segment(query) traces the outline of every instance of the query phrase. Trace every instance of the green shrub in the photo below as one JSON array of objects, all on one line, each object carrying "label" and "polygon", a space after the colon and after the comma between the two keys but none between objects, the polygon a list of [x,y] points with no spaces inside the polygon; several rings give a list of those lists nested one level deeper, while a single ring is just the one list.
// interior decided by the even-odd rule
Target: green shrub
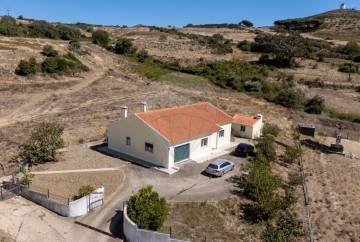
[{"label": "green shrub", "polygon": [[344,113],[338,112],[334,110],[330,109],[328,109],[326,110],[330,113],[330,117],[339,119],[351,122],[360,123],[360,115],[351,113]]},{"label": "green shrub", "polygon": [[280,92],[275,98],[274,101],[275,103],[288,108],[299,110],[303,108],[304,107],[305,97],[304,93],[302,91],[298,90],[290,89],[289,88],[281,91]]},{"label": "green shrub", "polygon": [[307,232],[303,225],[302,219],[297,218],[297,216],[293,213],[287,210],[280,213],[280,215],[277,219],[275,225],[269,223],[266,228],[261,235],[261,239],[265,242],[287,242],[294,241],[294,237],[303,236],[307,234]]},{"label": "green shrub", "polygon": [[350,73],[348,72],[353,73],[357,73],[359,72],[359,68],[358,65],[354,64],[346,63],[344,64],[339,66],[338,70],[339,72]]},{"label": "green shrub", "polygon": [[81,45],[79,41],[77,40],[71,40],[69,43],[69,50],[73,52],[77,52],[76,53],[80,51]]},{"label": "green shrub", "polygon": [[29,35],[30,37],[47,38],[54,39],[58,38],[58,34],[57,30],[55,26],[45,21],[41,20],[39,21],[34,21],[28,25]]},{"label": "green shrub", "polygon": [[96,189],[91,185],[85,185],[83,186],[79,189],[77,199],[84,197],[88,195],[94,191]]},{"label": "green shrub", "polygon": [[297,158],[301,155],[301,153],[300,149],[293,147],[290,146],[286,147],[286,149],[284,157],[284,162],[287,163],[294,163]]},{"label": "green shrub", "polygon": [[145,50],[144,49],[140,50],[137,54],[137,57],[139,62],[144,62],[149,56],[148,52]]},{"label": "green shrub", "polygon": [[50,160],[55,160],[56,150],[62,148],[64,144],[64,142],[61,136],[63,132],[63,127],[56,123],[46,122],[48,123],[42,123],[32,132],[31,137],[18,147],[19,151],[19,157],[26,163],[36,164],[39,163],[43,163]]},{"label": "green shrub", "polygon": [[56,57],[58,56],[58,52],[54,49],[52,45],[45,45],[44,47],[43,45],[42,54],[48,57]]},{"label": "green shrub", "polygon": [[247,51],[251,51],[252,46],[252,42],[251,42],[247,40],[242,40],[244,41],[240,41],[237,45],[237,48],[241,49],[239,50]]},{"label": "green shrub", "polygon": [[81,34],[80,30],[79,29],[75,27],[71,27],[63,24],[60,24],[56,26],[58,38],[62,39],[63,40],[76,40],[80,38]]},{"label": "green shrub", "polygon": [[297,186],[302,184],[302,178],[299,172],[290,172],[288,175],[288,184],[291,186]]},{"label": "green shrub", "polygon": [[21,60],[19,64],[18,65],[17,69],[15,71],[16,74],[19,75],[24,76],[33,75],[37,73],[38,66],[34,57],[31,57],[28,61],[26,60]]},{"label": "green shrub", "polygon": [[270,134],[266,134],[262,140],[256,145],[256,158],[259,159],[263,158],[267,160],[269,162],[275,161],[277,157],[276,154],[275,147],[274,145],[275,137]]},{"label": "green shrub", "polygon": [[165,198],[160,198],[158,193],[152,190],[152,185],[147,185],[131,196],[128,204],[128,208],[127,212],[129,217],[139,228],[144,229],[156,230],[160,228],[163,224],[169,212],[169,209],[166,202]]},{"label": "green shrub", "polygon": [[58,70],[58,59],[60,58],[52,57],[48,57],[42,62],[41,67],[43,72],[46,73],[56,73]]},{"label": "green shrub", "polygon": [[312,99],[307,100],[305,104],[305,112],[310,113],[316,114],[320,114],[324,111],[325,107],[325,101],[324,97],[323,97],[319,95],[315,95]]},{"label": "green shrub", "polygon": [[18,34],[18,27],[16,23],[16,21],[13,17],[9,16],[2,16],[1,20],[0,21],[0,33],[1,35],[10,36],[17,36]]},{"label": "green shrub", "polygon": [[251,21],[247,20],[242,20],[239,24],[246,27],[253,27],[253,23]]},{"label": "green shrub", "polygon": [[280,131],[280,128],[275,124],[270,124],[266,123],[263,128],[262,132],[263,136],[268,135],[266,134],[270,134],[276,137],[277,137]]},{"label": "green shrub", "polygon": [[130,39],[120,38],[122,39],[118,39],[116,43],[114,48],[114,52],[117,54],[121,54],[134,53],[136,52],[136,50],[133,46],[133,44],[131,40]]},{"label": "green shrub", "polygon": [[109,45],[110,39],[109,33],[107,31],[101,30],[97,30],[92,32],[92,39],[93,43],[101,46],[101,47],[105,48]]}]

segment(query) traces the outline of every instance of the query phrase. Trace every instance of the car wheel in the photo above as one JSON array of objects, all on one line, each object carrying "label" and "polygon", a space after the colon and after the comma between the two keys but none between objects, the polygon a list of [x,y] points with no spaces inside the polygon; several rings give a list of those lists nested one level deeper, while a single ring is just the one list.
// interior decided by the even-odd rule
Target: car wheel
[{"label": "car wheel", "polygon": [[234,164],[231,168],[231,171],[235,170],[234,169]]},{"label": "car wheel", "polygon": [[224,171],[223,171],[220,176],[222,177],[224,175]]}]

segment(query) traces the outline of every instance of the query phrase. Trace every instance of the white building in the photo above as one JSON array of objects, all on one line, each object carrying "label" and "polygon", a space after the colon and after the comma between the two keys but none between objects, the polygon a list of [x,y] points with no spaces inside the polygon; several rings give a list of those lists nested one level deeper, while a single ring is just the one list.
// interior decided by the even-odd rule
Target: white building
[{"label": "white building", "polygon": [[262,115],[258,114],[254,116],[239,115],[235,115],[232,122],[232,127],[234,134],[234,136],[245,138],[253,139],[258,138],[261,136],[263,125],[263,119]]},{"label": "white building", "polygon": [[346,7],[345,3],[343,3],[340,5],[340,9],[346,9]]},{"label": "white building", "polygon": [[208,102],[177,107],[158,110],[146,111],[146,103],[143,103],[144,107],[144,112],[137,113],[127,116],[127,107],[123,107],[122,114],[122,119],[111,123],[108,128],[108,148],[136,158],[144,160],[163,167],[170,168],[176,163],[190,159],[194,159],[209,155],[214,150],[230,143],[231,133],[231,125],[232,117]]}]

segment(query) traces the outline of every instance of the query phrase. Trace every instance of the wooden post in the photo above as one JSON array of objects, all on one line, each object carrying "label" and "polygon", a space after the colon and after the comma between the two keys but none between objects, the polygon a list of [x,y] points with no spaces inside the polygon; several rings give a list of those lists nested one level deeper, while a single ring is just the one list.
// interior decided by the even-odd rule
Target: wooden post
[{"label": "wooden post", "polygon": [[70,199],[68,197],[68,204],[69,206]]},{"label": "wooden post", "polygon": [[0,190],[1,200],[3,200],[3,186],[4,185],[0,184]]},{"label": "wooden post", "polygon": [[172,238],[172,227],[170,225],[170,238]]},{"label": "wooden post", "polygon": [[49,200],[50,196],[49,189],[47,189],[47,197]]}]

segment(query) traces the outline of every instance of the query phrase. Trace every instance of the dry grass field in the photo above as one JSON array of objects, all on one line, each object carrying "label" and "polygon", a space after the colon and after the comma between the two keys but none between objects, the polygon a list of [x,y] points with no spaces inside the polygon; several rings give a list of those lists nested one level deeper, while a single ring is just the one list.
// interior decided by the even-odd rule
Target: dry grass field
[{"label": "dry grass field", "polygon": [[[337,154],[326,154],[306,148],[303,156],[304,165],[307,176],[307,181],[310,199],[310,206],[311,206],[314,231],[317,241],[360,241],[360,214],[358,209],[360,186],[360,180],[358,175],[360,171],[360,159],[350,159]],[[343,144],[346,151],[351,151],[356,154],[359,154],[360,143],[344,140]],[[328,139],[321,139],[321,143],[329,145],[334,142],[334,139],[326,138]]]}]

